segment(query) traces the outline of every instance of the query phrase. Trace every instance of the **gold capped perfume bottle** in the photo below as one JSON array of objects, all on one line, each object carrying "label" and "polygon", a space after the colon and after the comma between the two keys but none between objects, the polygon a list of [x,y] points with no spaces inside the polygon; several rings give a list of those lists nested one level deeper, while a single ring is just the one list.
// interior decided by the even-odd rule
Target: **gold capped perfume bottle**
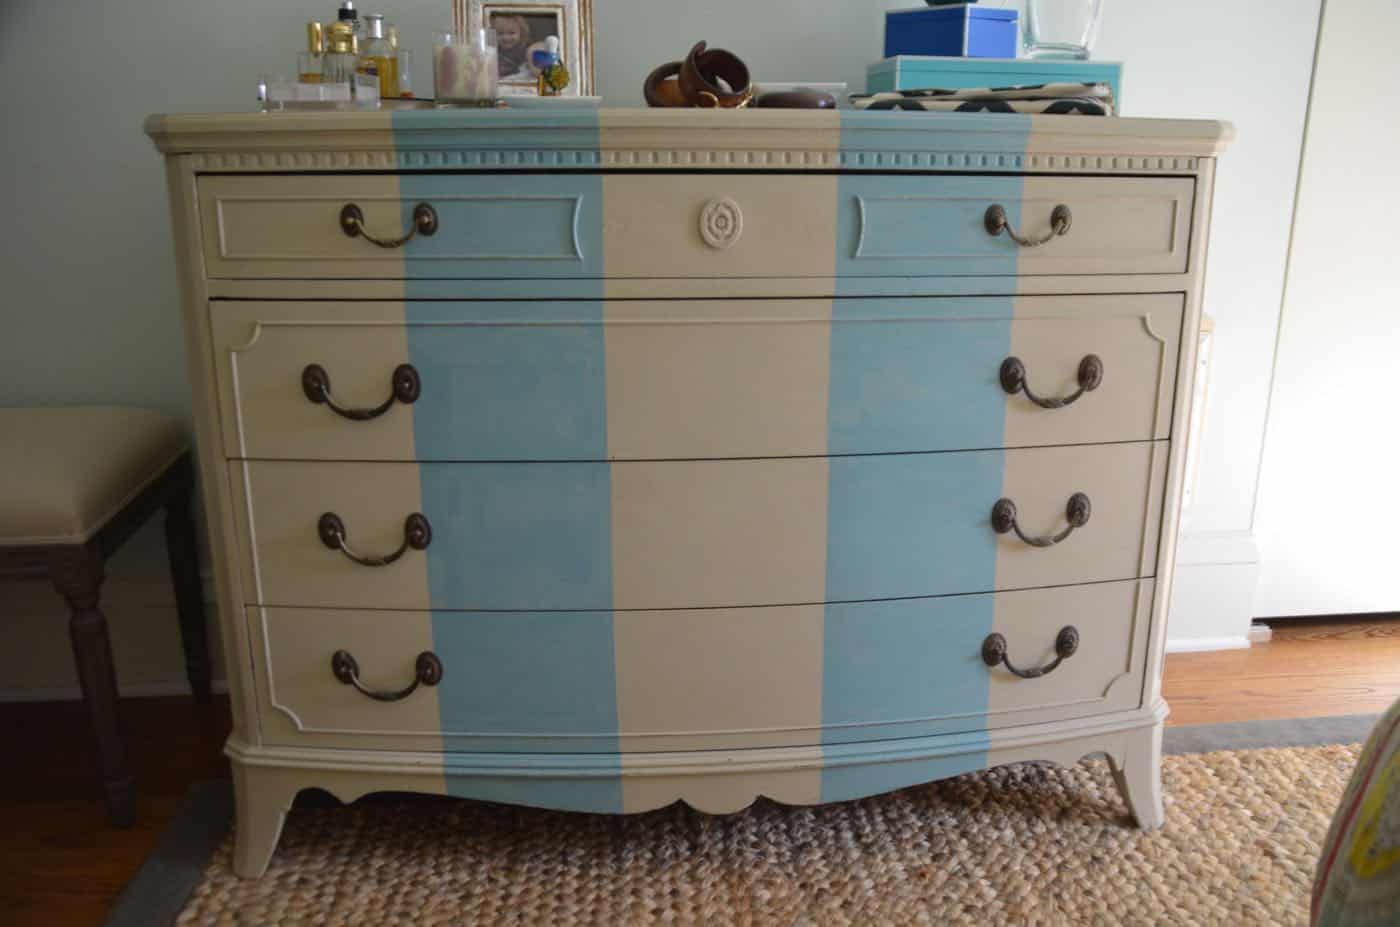
[{"label": "gold capped perfume bottle", "polygon": [[330,24],[326,31],[326,50],[322,57],[322,77],[324,83],[340,83],[353,84],[356,70],[357,58],[353,51],[354,43],[353,27],[343,19]]},{"label": "gold capped perfume bottle", "polygon": [[300,83],[322,83],[323,54],[325,46],[323,25],[319,22],[307,22],[307,48],[298,55],[298,73]]},{"label": "gold capped perfume bottle", "polygon": [[340,7],[337,12],[337,21],[346,23],[350,26],[351,34],[351,52],[357,55],[360,53],[360,45],[364,35],[364,26],[354,5],[353,0],[342,0]]},{"label": "gold capped perfume bottle", "polygon": [[365,19],[365,40],[359,53],[357,69],[361,75],[378,77],[380,99],[391,99],[399,96],[397,58],[395,49],[391,46],[385,31],[384,15],[380,14],[366,14]]}]

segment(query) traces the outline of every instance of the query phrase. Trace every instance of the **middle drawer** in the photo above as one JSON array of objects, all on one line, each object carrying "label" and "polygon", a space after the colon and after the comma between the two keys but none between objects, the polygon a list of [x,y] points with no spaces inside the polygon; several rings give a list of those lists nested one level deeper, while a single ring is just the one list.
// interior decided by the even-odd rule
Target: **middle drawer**
[{"label": "middle drawer", "polygon": [[1169,435],[1183,302],[1180,294],[792,300],[331,303],[215,303],[212,307],[226,454],[236,458],[335,460],[623,460],[762,457],[931,451],[1161,439]]},{"label": "middle drawer", "polygon": [[[749,460],[541,463],[385,463],[250,461],[230,463],[235,492],[248,502],[237,507],[247,602],[273,606],[457,610],[625,610],[813,603],[956,594],[1153,576],[1168,442],[1139,443],[919,454]],[[1063,541],[1040,548],[1025,541],[1065,534]]]}]

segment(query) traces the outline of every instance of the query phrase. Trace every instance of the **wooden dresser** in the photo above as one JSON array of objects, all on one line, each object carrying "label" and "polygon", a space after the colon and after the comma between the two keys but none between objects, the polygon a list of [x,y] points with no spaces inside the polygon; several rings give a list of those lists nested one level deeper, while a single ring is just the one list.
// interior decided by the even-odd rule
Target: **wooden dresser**
[{"label": "wooden dresser", "polygon": [[410,790],[591,812],[633,812],[682,800],[709,813],[739,810],[759,796],[796,804],[847,800],[1003,763],[1107,754],[1139,824],[1161,823],[1159,686],[1215,161],[1230,131],[1218,122],[958,114],[602,110],[588,114],[407,110],[392,113],[152,116],[145,128],[165,154],[185,308],[199,450],[235,725],[228,743],[238,800],[236,870],[262,874],[297,790],[319,786],[347,801],[377,790]]}]

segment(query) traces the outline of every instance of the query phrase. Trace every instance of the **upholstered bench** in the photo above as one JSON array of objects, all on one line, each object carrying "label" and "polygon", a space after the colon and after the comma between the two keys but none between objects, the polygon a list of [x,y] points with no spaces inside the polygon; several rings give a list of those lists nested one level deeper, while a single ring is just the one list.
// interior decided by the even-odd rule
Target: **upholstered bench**
[{"label": "upholstered bench", "polygon": [[105,562],[145,521],[162,509],[166,510],[166,537],[189,681],[197,700],[209,699],[210,671],[191,504],[193,461],[177,421],[144,408],[112,407],[0,408],[0,571],[45,570],[71,610],[70,630],[82,692],[91,714],[101,775],[112,822],[122,827],[134,820],[134,789],[119,728],[115,674],[106,621],[98,603]]}]

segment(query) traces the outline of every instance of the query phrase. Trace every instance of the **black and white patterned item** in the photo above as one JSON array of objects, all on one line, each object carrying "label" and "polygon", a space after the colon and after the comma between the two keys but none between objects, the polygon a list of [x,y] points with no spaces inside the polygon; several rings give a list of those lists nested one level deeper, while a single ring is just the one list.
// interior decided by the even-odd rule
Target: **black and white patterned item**
[{"label": "black and white patterned item", "polygon": [[1111,86],[1100,83],[1052,83],[1048,84],[993,88],[931,89],[896,91],[850,96],[854,108],[868,110],[897,110],[955,112],[987,112],[1108,116],[1114,114],[1114,102]]}]

